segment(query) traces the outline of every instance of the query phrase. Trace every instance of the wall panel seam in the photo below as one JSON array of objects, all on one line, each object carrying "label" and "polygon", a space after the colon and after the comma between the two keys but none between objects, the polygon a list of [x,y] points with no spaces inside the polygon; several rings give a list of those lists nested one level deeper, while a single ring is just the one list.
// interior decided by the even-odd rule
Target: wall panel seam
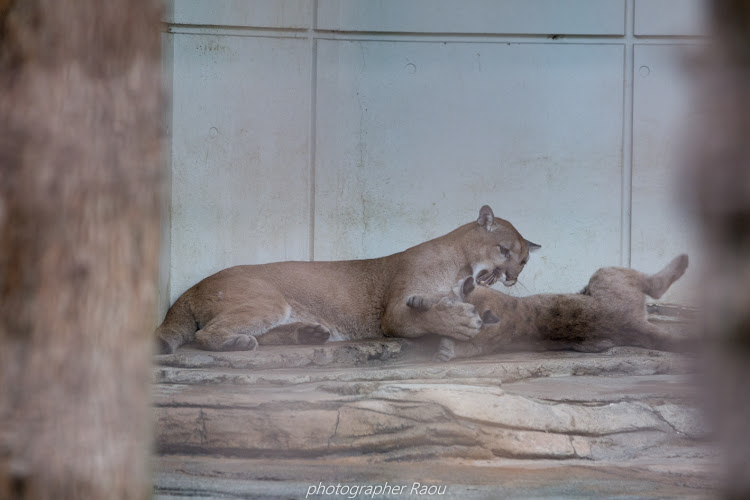
[{"label": "wall panel seam", "polygon": [[401,32],[334,31],[326,30],[291,28],[271,28],[240,26],[181,24],[173,24],[165,23],[163,29],[167,33],[182,35],[219,35],[226,36],[313,39],[318,40],[363,41],[426,41],[458,43],[499,43],[503,42],[520,43],[594,44],[620,44],[624,42],[633,43],[633,42],[655,44],[688,44],[707,40],[705,36],[663,35],[636,36],[628,35],[605,35],[523,34],[480,33]]},{"label": "wall panel seam", "polygon": [[634,60],[634,0],[626,0],[626,30],[624,67],[623,104],[622,168],[621,205],[621,265],[625,267],[631,267],[632,241],[632,174],[633,132]]},{"label": "wall panel seam", "polygon": [[318,0],[313,0],[313,10],[311,18],[311,23],[308,33],[310,48],[310,110],[308,139],[309,197],[309,253],[308,257],[311,261],[315,260],[316,208],[316,161],[317,121],[317,42],[315,35],[315,31],[317,16],[317,8]]}]

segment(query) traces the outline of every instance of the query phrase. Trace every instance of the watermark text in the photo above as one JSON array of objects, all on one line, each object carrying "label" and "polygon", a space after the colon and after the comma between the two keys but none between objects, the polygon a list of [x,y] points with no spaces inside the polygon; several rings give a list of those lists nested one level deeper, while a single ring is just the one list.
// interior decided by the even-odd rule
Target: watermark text
[{"label": "watermark text", "polygon": [[370,498],[392,496],[394,497],[407,495],[412,496],[444,496],[447,490],[447,485],[431,485],[414,482],[410,484],[391,484],[387,481],[382,484],[325,484],[321,482],[317,485],[309,485],[305,498],[326,497],[342,497],[351,499],[358,498]]}]

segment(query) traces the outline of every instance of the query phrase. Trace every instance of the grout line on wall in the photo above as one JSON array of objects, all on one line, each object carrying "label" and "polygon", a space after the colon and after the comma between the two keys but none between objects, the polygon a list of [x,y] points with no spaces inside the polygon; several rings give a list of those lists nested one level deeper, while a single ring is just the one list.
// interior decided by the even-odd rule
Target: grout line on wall
[{"label": "grout line on wall", "polygon": [[630,33],[619,35],[578,35],[556,34],[514,34],[490,33],[395,32],[343,31],[320,30],[313,28],[269,28],[244,26],[177,24],[164,24],[163,28],[166,33],[185,35],[209,35],[247,37],[304,39],[349,41],[445,43],[447,39],[452,43],[512,43],[535,44],[539,43],[564,44],[621,44],[625,41],[643,41],[653,44],[687,44],[702,40],[706,40],[706,36],[692,35],[641,35],[636,37]]},{"label": "grout line on wall", "polygon": [[436,38],[443,42],[447,39],[471,37],[487,39],[502,38],[515,38],[520,40],[535,39],[548,39],[561,40],[572,39],[597,41],[623,38],[626,34],[577,34],[555,33],[507,33],[499,32],[495,33],[489,32],[452,32],[430,31],[388,31],[315,29],[316,36],[328,38],[350,38],[371,37],[378,40],[382,40],[386,38],[401,38],[405,37],[418,38]]},{"label": "grout line on wall", "polygon": [[280,34],[295,35],[298,37],[306,37],[310,31],[310,28],[300,27],[269,27],[253,26],[231,25],[197,24],[173,23],[162,23],[164,30],[170,33],[187,34],[196,33],[204,35],[206,31],[217,32],[226,32],[233,34],[251,36],[261,36],[264,34]]},{"label": "grout line on wall", "polygon": [[623,111],[622,156],[621,224],[621,265],[625,267],[631,267],[632,245],[632,180],[633,158],[634,80],[634,0],[626,0],[626,13],[625,17],[626,29],[624,62]]},{"label": "grout line on wall", "polygon": [[[422,34],[385,34],[375,36],[369,33],[323,33],[317,32],[315,38],[321,40],[373,42],[436,43],[466,43],[475,44],[479,43],[498,44],[502,43],[519,44],[547,44],[570,45],[621,45],[628,39],[622,35],[601,37],[597,36],[588,37],[582,36],[554,35],[530,35],[526,36],[512,35],[482,35],[470,34],[454,35],[449,37],[432,33]],[[664,44],[672,45],[677,44],[689,44],[706,39],[702,37],[674,36],[665,37],[638,37],[638,40],[642,40],[655,45]]]},{"label": "grout line on wall", "polygon": [[173,143],[174,104],[171,98],[174,85],[174,35],[167,33],[163,33],[161,38],[162,42],[162,78],[166,93],[170,98],[165,99],[164,122],[164,141],[162,145],[162,160],[164,164],[164,171],[162,208],[162,227],[161,231],[162,241],[159,258],[159,290],[156,319],[162,319],[171,305],[172,277],[172,231],[173,227],[172,218],[173,168],[174,148]]},{"label": "grout line on wall", "polygon": [[317,119],[317,40],[315,36],[315,28],[317,24],[317,20],[318,0],[313,0],[312,6],[313,14],[311,17],[311,24],[308,31],[308,37],[311,57],[310,62],[310,117],[308,135],[308,142],[309,210],[309,242],[308,259],[311,261],[315,260],[315,238],[316,216],[316,143],[317,137],[316,133]]}]

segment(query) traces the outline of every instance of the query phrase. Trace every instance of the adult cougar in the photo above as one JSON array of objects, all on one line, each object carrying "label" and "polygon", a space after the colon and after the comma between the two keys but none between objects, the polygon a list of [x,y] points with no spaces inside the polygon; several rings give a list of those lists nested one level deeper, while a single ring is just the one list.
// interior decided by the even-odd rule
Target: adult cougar
[{"label": "adult cougar", "polygon": [[586,352],[598,352],[617,345],[630,345],[656,349],[674,349],[686,343],[687,339],[671,334],[648,322],[646,318],[644,293],[658,300],[672,284],[683,275],[688,265],[688,255],[679,255],[659,272],[650,276],[633,269],[608,267],[597,270],[580,294],[543,294],[524,297],[513,297],[485,287],[475,287],[473,278],[469,277],[449,296],[437,294],[410,297],[407,302],[413,309],[428,312],[437,304],[448,300],[465,301],[473,305],[482,317],[484,324],[479,334],[465,342],[456,342],[451,338],[442,337],[436,360],[447,361],[455,357],[468,357],[510,349],[542,350],[569,349]]},{"label": "adult cougar", "polygon": [[467,341],[478,333],[482,322],[471,304],[451,300],[439,301],[426,313],[420,313],[407,305],[407,298],[414,295],[441,292],[446,295],[457,280],[470,276],[485,286],[499,281],[512,286],[529,258],[529,251],[541,247],[525,240],[508,221],[495,217],[489,206],[483,206],[476,222],[468,223],[445,235],[390,256],[374,259],[331,262],[287,262],[231,267],[200,281],[177,299],[156,331],[161,353],[170,353],[184,343],[194,340],[201,349],[222,351],[255,349],[258,344],[319,344],[331,339],[336,340],[375,338],[386,336],[416,337],[430,333]]}]

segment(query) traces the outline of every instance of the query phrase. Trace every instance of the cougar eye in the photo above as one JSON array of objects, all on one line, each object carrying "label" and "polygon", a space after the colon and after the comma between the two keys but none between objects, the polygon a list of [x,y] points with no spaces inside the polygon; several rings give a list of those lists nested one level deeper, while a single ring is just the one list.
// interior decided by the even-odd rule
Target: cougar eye
[{"label": "cougar eye", "polygon": [[500,249],[501,254],[507,258],[510,256],[510,250],[501,245],[498,245],[499,251]]},{"label": "cougar eye", "polygon": [[521,265],[524,265],[525,266],[528,261],[528,259],[525,259],[521,261]]}]

